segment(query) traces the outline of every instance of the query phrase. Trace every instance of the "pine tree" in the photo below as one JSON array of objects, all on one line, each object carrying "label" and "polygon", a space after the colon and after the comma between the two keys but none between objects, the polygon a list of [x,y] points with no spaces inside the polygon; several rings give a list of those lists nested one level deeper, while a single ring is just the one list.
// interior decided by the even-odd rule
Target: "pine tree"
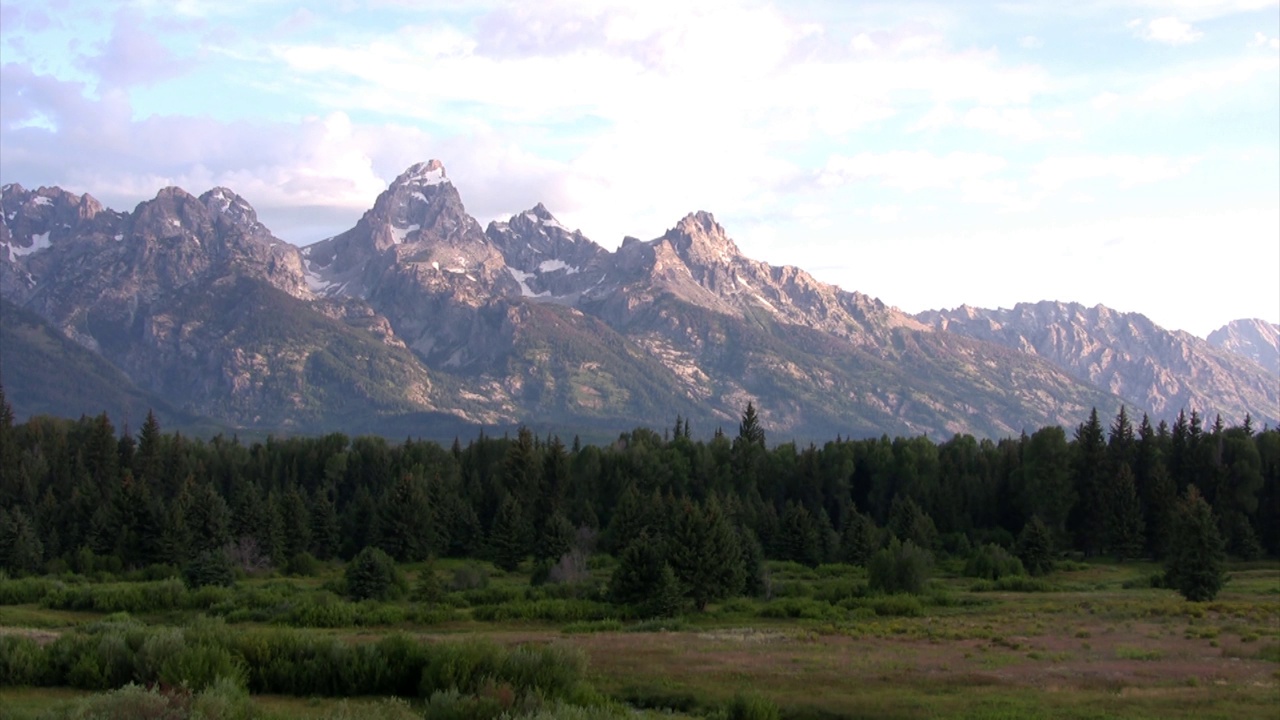
[{"label": "pine tree", "polygon": [[1037,516],[1033,517],[1025,524],[1018,538],[1015,551],[1027,572],[1033,575],[1040,575],[1050,572],[1054,565],[1054,541],[1052,532],[1044,522]]},{"label": "pine tree", "polygon": [[736,442],[756,445],[762,448],[766,447],[765,431],[760,424],[754,404],[750,400],[742,415]]},{"label": "pine tree", "polygon": [[698,505],[687,499],[681,505],[672,528],[668,559],[686,597],[690,599],[698,611],[704,610],[709,601],[741,593],[745,579],[738,538],[714,497],[708,499],[705,505]]},{"label": "pine tree", "polygon": [[1107,523],[1111,515],[1107,506],[1106,449],[1102,428],[1095,408],[1091,412],[1089,420],[1076,428],[1073,467],[1073,480],[1079,500],[1072,525],[1077,535],[1078,545],[1089,555],[1095,555],[1101,551],[1107,537]]},{"label": "pine tree", "polygon": [[1211,508],[1192,484],[1177,506],[1173,520],[1170,551],[1166,560],[1165,582],[1190,601],[1198,602],[1212,600],[1224,585],[1226,580],[1224,547]]},{"label": "pine tree", "polygon": [[187,507],[186,520],[191,534],[193,555],[208,551],[218,551],[225,547],[230,539],[230,512],[225,502],[210,484],[197,484],[191,479],[187,479],[190,490],[191,500]]},{"label": "pine tree", "polygon": [[823,561],[823,547],[817,524],[807,509],[798,503],[789,502],[780,520],[780,529],[779,546],[782,559],[796,562],[814,568]]},{"label": "pine tree", "polygon": [[311,538],[310,552],[318,559],[327,560],[334,556],[339,546],[341,529],[336,509],[330,498],[329,488],[318,488],[313,494],[309,512],[310,516]]},{"label": "pine tree", "polygon": [[553,563],[558,560],[572,548],[576,533],[574,528],[563,514],[557,510],[551,516],[542,526],[539,535],[534,544],[534,556],[536,560],[549,561]]},{"label": "pine tree", "polygon": [[425,558],[433,545],[430,537],[434,532],[426,489],[419,477],[407,472],[401,474],[399,478],[384,495],[378,509],[378,545],[397,561],[412,562]]},{"label": "pine tree", "polygon": [[7,513],[0,507],[0,567],[7,572],[19,576],[38,572],[44,564],[44,548],[33,524],[19,507]]},{"label": "pine tree", "polygon": [[1145,546],[1145,524],[1143,519],[1142,508],[1135,485],[1133,476],[1128,464],[1124,463],[1119,466],[1113,486],[1111,502],[1112,516],[1108,524],[1109,530],[1108,544],[1112,553],[1121,561],[1140,557]]},{"label": "pine tree", "polygon": [[889,531],[901,541],[911,541],[916,547],[931,551],[937,544],[938,533],[933,521],[912,498],[901,495],[893,497],[888,526]]},{"label": "pine tree", "polygon": [[519,502],[514,496],[508,495],[503,498],[489,535],[489,550],[495,564],[500,568],[509,572],[516,570],[521,562],[528,556],[530,551],[528,535]]},{"label": "pine tree", "polygon": [[645,529],[627,544],[618,554],[618,564],[610,578],[608,589],[608,595],[613,602],[626,605],[637,605],[642,603],[655,591],[662,568],[666,564],[664,543],[660,539],[652,536]]},{"label": "pine tree", "polygon": [[870,517],[851,508],[841,534],[840,556],[842,561],[851,564],[865,566],[879,547],[879,531],[874,522]]}]

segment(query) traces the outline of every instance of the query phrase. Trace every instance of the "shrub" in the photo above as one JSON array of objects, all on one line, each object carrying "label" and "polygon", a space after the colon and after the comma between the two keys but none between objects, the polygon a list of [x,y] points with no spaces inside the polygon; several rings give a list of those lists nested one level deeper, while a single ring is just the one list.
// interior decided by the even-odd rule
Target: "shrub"
[{"label": "shrub", "polygon": [[310,577],[316,575],[320,569],[320,564],[318,560],[308,552],[304,551],[293,555],[288,561],[286,565],[286,573],[290,575],[305,577]]},{"label": "shrub", "polygon": [[932,572],[933,558],[929,551],[919,548],[911,540],[901,543],[895,538],[888,547],[879,551],[874,555],[868,568],[869,584],[871,589],[888,594],[903,593],[918,594],[924,591]]},{"label": "shrub", "polygon": [[46,663],[43,651],[33,639],[18,635],[6,634],[0,636],[0,686],[10,687],[36,685],[41,684],[46,671]]},{"label": "shrub", "polygon": [[381,549],[371,546],[367,546],[349,562],[344,575],[347,595],[355,599],[370,599],[383,600],[390,599],[397,594],[403,583],[392,559]]},{"label": "shrub", "polygon": [[230,559],[226,552],[221,550],[206,550],[187,563],[183,570],[183,578],[189,588],[197,588],[208,586],[231,587],[235,581],[234,568]]},{"label": "shrub", "polygon": [[1004,548],[994,544],[986,544],[973,551],[966,563],[964,569],[964,576],[993,580],[1008,576],[1017,576],[1026,574],[1023,563]]},{"label": "shrub", "polygon": [[435,603],[441,601],[446,593],[445,587],[435,569],[434,563],[428,562],[421,570],[411,596],[416,602]]},{"label": "shrub", "polygon": [[736,694],[726,708],[726,720],[779,720],[780,714],[778,707],[770,701],[755,695]]},{"label": "shrub", "polygon": [[486,588],[489,583],[489,576],[487,570],[477,565],[469,564],[454,569],[448,589],[453,592],[474,590]]},{"label": "shrub", "polygon": [[924,608],[917,596],[896,594],[873,598],[868,601],[870,606],[877,616],[902,617],[920,617],[924,615]]}]

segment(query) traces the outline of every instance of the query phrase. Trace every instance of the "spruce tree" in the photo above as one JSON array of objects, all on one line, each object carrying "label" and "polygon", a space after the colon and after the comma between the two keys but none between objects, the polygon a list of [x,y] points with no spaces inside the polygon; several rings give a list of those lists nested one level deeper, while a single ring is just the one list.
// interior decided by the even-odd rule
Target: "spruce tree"
[{"label": "spruce tree", "polygon": [[18,576],[37,573],[42,567],[44,560],[44,548],[33,524],[21,509],[16,508],[6,514],[0,507],[0,569]]},{"label": "spruce tree", "polygon": [[330,498],[329,488],[319,488],[313,493],[310,509],[311,544],[310,551],[319,560],[328,560],[334,556],[339,546],[341,529],[336,509]]},{"label": "spruce tree", "polygon": [[1142,512],[1142,506],[1135,487],[1134,478],[1128,464],[1124,463],[1120,465],[1111,490],[1111,507],[1112,515],[1108,525],[1109,533],[1108,542],[1112,553],[1121,561],[1141,557],[1145,544],[1145,525]]},{"label": "spruce tree", "polygon": [[530,551],[528,535],[518,500],[513,495],[507,495],[503,499],[489,536],[489,552],[496,566],[508,572],[516,570],[521,562],[528,556]]},{"label": "spruce tree", "polygon": [[704,610],[709,601],[737,594],[742,591],[745,577],[739,541],[732,526],[724,515],[718,502],[712,497],[702,506],[687,499],[682,503],[672,528],[668,559],[685,595],[699,611]]},{"label": "spruce tree", "polygon": [[1027,572],[1034,576],[1046,574],[1052,570],[1054,565],[1054,541],[1052,532],[1044,522],[1037,516],[1033,517],[1025,524],[1018,538],[1015,551]]},{"label": "spruce tree", "polygon": [[793,561],[814,568],[823,561],[823,547],[818,526],[810,512],[802,505],[789,501],[781,519],[779,543],[781,559]]},{"label": "spruce tree", "polygon": [[1171,548],[1166,560],[1165,582],[1188,600],[1197,602],[1212,600],[1224,585],[1226,580],[1224,547],[1212,510],[1194,485],[1190,485],[1175,510],[1171,535]]},{"label": "spruce tree", "polygon": [[426,489],[420,478],[405,471],[382,497],[378,511],[378,545],[397,561],[406,562],[418,561],[426,557],[432,546],[430,535],[434,533]]},{"label": "spruce tree", "polygon": [[1101,425],[1095,408],[1091,412],[1088,422],[1078,425],[1075,436],[1073,468],[1074,484],[1079,498],[1073,524],[1079,546],[1083,548],[1087,555],[1095,555],[1102,550],[1107,538],[1107,524],[1110,519],[1106,462],[1106,446]]},{"label": "spruce tree", "polygon": [[870,517],[851,508],[841,535],[840,556],[841,561],[850,564],[865,566],[879,547],[879,531],[874,522]]},{"label": "spruce tree", "polygon": [[572,548],[576,533],[574,527],[563,514],[557,510],[543,523],[538,536],[534,544],[534,555],[536,560],[545,560],[553,563],[558,560]]}]

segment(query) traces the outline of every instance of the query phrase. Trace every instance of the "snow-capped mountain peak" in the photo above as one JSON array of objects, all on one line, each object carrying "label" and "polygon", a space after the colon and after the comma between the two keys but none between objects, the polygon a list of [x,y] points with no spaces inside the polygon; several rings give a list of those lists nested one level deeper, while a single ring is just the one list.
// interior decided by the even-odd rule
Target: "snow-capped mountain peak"
[{"label": "snow-capped mountain peak", "polygon": [[432,159],[428,161],[416,163],[408,168],[404,173],[397,177],[393,185],[399,185],[428,186],[449,183],[443,163],[436,159]]}]

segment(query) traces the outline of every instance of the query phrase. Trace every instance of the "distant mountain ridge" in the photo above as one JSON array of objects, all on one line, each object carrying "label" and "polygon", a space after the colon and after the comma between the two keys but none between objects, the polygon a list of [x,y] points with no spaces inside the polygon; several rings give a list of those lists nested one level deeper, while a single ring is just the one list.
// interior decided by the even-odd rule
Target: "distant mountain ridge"
[{"label": "distant mountain ridge", "polygon": [[1280,378],[1280,326],[1257,318],[1235,320],[1209,334],[1207,338],[1208,342],[1216,347],[1254,360],[1270,372],[1276,378]]},{"label": "distant mountain ridge", "polygon": [[1090,308],[1078,303],[1045,302],[1021,303],[1010,309],[989,310],[964,306],[950,311],[928,311],[916,317],[940,331],[952,332],[997,343],[1049,360],[1078,378],[1115,393],[1129,403],[1165,419],[1183,409],[1222,415],[1237,421],[1247,414],[1274,424],[1278,411],[1277,378],[1259,365],[1185,332],[1164,330],[1141,314],[1118,312],[1100,305]]},{"label": "distant mountain ridge", "polygon": [[628,239],[612,253],[562,224],[541,204],[484,228],[469,215],[441,162],[415,163],[395,179],[351,229],[300,250],[271,234],[245,200],[224,187],[197,196],[168,187],[127,214],[57,188],[0,188],[0,297],[29,311],[127,376],[141,392],[162,396],[178,411],[234,427],[312,432],[373,428],[393,434],[431,433],[428,426],[531,424],[600,431],[665,426],[679,413],[705,432],[734,421],[748,401],[754,401],[777,438],[908,434],[1004,436],[1048,424],[1076,424],[1095,406],[1109,410],[1120,403],[1167,418],[1184,406],[1275,423],[1276,392],[1257,377],[1258,365],[1185,335],[1162,330],[1140,315],[1118,319],[1104,308],[926,313],[914,317],[870,297],[819,282],[798,267],[777,267],[747,258],[709,212],[691,213],[653,241]]}]

